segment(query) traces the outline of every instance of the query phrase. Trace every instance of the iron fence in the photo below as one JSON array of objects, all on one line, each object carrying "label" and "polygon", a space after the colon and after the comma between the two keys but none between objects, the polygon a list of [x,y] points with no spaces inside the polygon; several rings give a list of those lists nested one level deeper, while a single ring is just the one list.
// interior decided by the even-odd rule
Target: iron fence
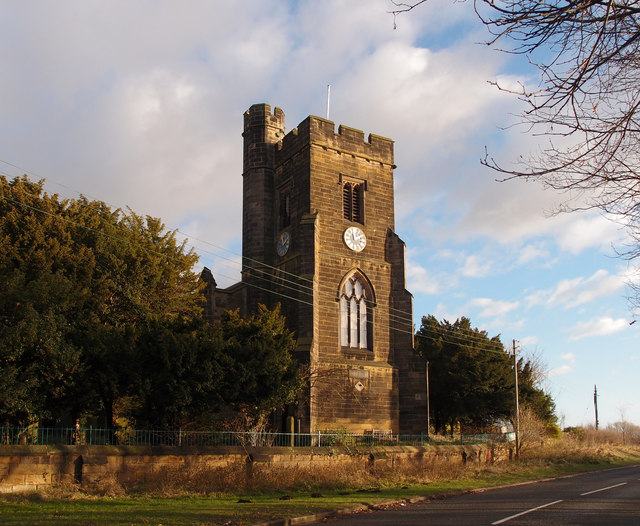
[{"label": "iron fence", "polygon": [[12,427],[0,426],[0,445],[109,445],[132,446],[230,446],[273,447],[341,447],[407,445],[421,446],[432,445],[464,445],[494,442],[508,442],[513,440],[513,433],[501,434],[458,434],[454,436],[430,435],[400,435],[383,432],[375,432],[360,434],[327,431],[310,433],[241,432],[176,430],[140,430],[124,428],[108,429],[90,427],[86,428],[47,428],[33,425],[26,427]]}]

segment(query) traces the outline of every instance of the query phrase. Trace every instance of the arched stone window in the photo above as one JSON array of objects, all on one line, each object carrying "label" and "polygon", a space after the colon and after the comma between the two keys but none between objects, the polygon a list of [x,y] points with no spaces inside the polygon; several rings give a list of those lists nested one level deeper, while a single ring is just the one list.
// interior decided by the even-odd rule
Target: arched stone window
[{"label": "arched stone window", "polygon": [[341,346],[356,349],[372,349],[371,343],[372,339],[372,294],[366,280],[357,272],[344,280],[340,292],[340,340]]}]

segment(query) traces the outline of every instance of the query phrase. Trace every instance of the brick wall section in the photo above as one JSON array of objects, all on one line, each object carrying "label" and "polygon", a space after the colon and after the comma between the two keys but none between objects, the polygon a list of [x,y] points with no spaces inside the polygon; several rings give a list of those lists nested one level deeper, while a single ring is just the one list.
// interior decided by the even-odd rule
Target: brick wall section
[{"label": "brick wall section", "polygon": [[164,468],[186,468],[197,465],[200,469],[225,467],[237,463],[246,463],[250,454],[254,462],[285,466],[317,465],[319,469],[328,463],[348,466],[354,462],[383,464],[409,461],[423,463],[426,469],[434,459],[459,464],[465,455],[466,462],[495,462],[510,459],[510,453],[507,445],[492,446],[408,446],[361,448],[318,447],[310,448],[276,448],[230,447],[208,448],[87,446],[20,446],[0,447],[0,493],[7,493],[40,490],[63,483],[76,483],[80,485],[93,485],[114,479],[125,487],[133,487],[152,480]]}]

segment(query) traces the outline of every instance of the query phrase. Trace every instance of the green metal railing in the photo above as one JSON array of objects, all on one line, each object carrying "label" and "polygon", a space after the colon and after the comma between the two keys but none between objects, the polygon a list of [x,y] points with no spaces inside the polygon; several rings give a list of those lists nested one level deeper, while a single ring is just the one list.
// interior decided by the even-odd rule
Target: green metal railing
[{"label": "green metal railing", "polygon": [[512,434],[460,434],[453,437],[436,435],[399,435],[383,432],[359,434],[336,432],[296,433],[250,432],[201,431],[181,430],[152,430],[85,428],[49,428],[35,426],[24,427],[0,427],[0,445],[110,445],[133,446],[236,446],[269,447],[317,447],[405,445],[423,446],[428,445],[442,445],[479,444],[493,442],[507,442],[513,440]]}]

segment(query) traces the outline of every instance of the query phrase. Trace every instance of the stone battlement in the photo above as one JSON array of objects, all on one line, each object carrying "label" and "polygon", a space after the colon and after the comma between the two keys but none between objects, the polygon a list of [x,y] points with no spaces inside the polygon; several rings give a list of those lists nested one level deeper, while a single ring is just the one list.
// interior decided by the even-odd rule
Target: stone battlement
[{"label": "stone battlement", "polygon": [[390,139],[370,133],[365,141],[364,131],[339,124],[337,134],[334,122],[314,115],[308,117],[284,137],[280,146],[281,156],[286,157],[296,151],[303,145],[308,144],[320,146],[327,149],[335,150],[339,152],[388,164],[393,164],[393,146],[394,142]]},{"label": "stone battlement", "polygon": [[272,114],[270,105],[265,103],[252,105],[244,114],[244,129],[245,131],[254,126],[264,126],[265,124],[283,129],[284,131],[285,123],[285,116],[283,111],[280,107],[275,107]]},{"label": "stone battlement", "polygon": [[[334,122],[317,116],[310,115],[295,128],[285,135],[285,116],[283,110],[276,106],[272,111],[269,104],[253,104],[244,114],[244,133],[245,137],[253,136],[253,140],[276,144],[282,159],[292,155],[306,145],[314,144],[325,148],[387,164],[393,164],[393,147],[394,141],[380,135],[370,134],[365,140],[365,133],[361,130],[339,124],[337,131]],[[263,134],[253,135],[252,130],[265,130],[270,129],[271,133],[267,132]]]}]

